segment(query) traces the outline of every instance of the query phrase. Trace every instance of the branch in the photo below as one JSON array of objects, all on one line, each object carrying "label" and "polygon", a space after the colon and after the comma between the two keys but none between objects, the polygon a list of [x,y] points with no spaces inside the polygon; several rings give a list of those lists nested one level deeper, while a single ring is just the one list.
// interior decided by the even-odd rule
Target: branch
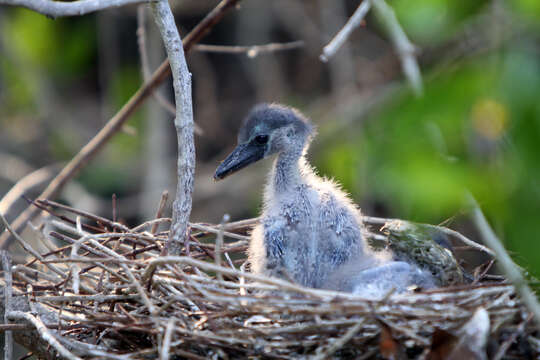
[{"label": "branch", "polygon": [[502,244],[491,228],[482,211],[473,197],[471,195],[470,200],[473,206],[473,220],[477,227],[484,241],[490,248],[494,250],[495,254],[501,269],[508,279],[515,287],[522,300],[529,310],[534,315],[537,325],[540,326],[540,304],[536,295],[527,284],[518,266],[514,263]]},{"label": "branch", "polygon": [[401,62],[403,71],[416,95],[421,96],[423,92],[423,87],[420,70],[419,66],[415,57],[415,47],[409,40],[399,23],[392,8],[383,0],[369,0],[371,3],[376,14],[380,19],[393,42]]},{"label": "branch", "polygon": [[383,0],[364,0],[344,26],[329,43],[323,48],[323,52],[320,57],[321,61],[326,62],[334,55],[348,38],[354,29],[358,27],[370,9],[372,7],[388,33],[395,47],[401,62],[403,71],[411,86],[416,95],[419,96],[423,94],[423,88],[420,70],[415,55],[415,47],[409,40],[399,23],[392,8]]},{"label": "branch", "polygon": [[180,36],[171,10],[167,0],[160,0],[152,6],[154,19],[161,34],[167,53],[173,77],[173,85],[176,103],[176,113],[175,124],[178,142],[178,159],[177,172],[178,178],[176,198],[173,204],[172,220],[167,249],[170,254],[176,255],[180,254],[181,248],[187,236],[189,218],[192,206],[192,196],[194,184],[195,161],[194,130],[192,99],[191,74],[188,69]]},{"label": "branch", "polygon": [[359,26],[360,26],[364,18],[368,12],[371,6],[370,0],[364,0],[358,7],[354,13],[343,27],[334,37],[323,49],[323,51],[320,57],[321,61],[326,62],[334,55],[345,42],[353,31]]},{"label": "branch", "polygon": [[[45,199],[56,197],[66,183],[78,173],[93,158],[116,133],[120,131],[123,125],[135,111],[153,92],[167,77],[170,73],[169,60],[165,60],[153,74],[149,81],[147,81],[107,123],[90,142],[82,148],[49,184],[45,190],[40,194],[38,198]],[[234,8],[240,0],[222,0],[185,38],[183,43],[184,51],[188,52],[213,26],[221,20],[229,9]],[[13,221],[12,225],[15,231],[19,232],[26,226],[27,222],[34,218],[40,210],[33,207],[29,207],[23,212]],[[10,234],[4,233],[0,238],[0,249],[5,249],[9,246],[11,239]]]},{"label": "branch", "polygon": [[126,5],[151,2],[156,0],[82,0],[71,2],[64,2],[48,0],[0,0],[0,5],[21,6],[52,18],[83,15],[97,11],[112,8],[121,7]]}]

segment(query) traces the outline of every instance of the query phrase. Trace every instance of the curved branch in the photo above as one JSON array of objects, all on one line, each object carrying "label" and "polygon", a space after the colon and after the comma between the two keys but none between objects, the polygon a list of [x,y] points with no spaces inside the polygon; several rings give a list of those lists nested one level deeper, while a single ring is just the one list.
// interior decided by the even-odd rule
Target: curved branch
[{"label": "curved branch", "polygon": [[0,5],[21,6],[52,18],[83,15],[105,9],[120,7],[127,5],[150,2],[155,0],[81,0],[73,2],[65,2],[46,0],[0,0]]}]

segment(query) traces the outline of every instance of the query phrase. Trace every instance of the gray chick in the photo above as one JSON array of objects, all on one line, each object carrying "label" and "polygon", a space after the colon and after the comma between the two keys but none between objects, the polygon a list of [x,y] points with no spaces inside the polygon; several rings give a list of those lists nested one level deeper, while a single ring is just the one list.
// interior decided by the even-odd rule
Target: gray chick
[{"label": "gray chick", "polygon": [[[214,178],[219,180],[259,160],[273,155],[277,155],[266,184],[260,224],[253,230],[249,247],[249,259],[253,272],[288,279],[307,287],[324,288],[361,293],[364,287],[361,282],[373,282],[379,272],[382,280],[387,282],[380,289],[404,288],[416,280],[415,276],[403,274],[417,269],[402,262],[392,261],[392,254],[386,251],[372,251],[364,240],[361,213],[335,182],[317,176],[305,157],[308,147],[316,131],[310,121],[296,109],[276,104],[261,104],[254,107],[245,119],[238,136],[238,145],[216,170]],[[392,271],[399,275],[394,279]]]}]

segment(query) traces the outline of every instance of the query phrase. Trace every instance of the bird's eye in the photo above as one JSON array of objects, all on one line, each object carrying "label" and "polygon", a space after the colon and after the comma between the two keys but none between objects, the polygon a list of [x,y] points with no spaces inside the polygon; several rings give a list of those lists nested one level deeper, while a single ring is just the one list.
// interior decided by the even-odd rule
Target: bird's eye
[{"label": "bird's eye", "polygon": [[256,144],[263,145],[267,143],[269,138],[268,135],[259,135],[255,137],[254,140]]}]

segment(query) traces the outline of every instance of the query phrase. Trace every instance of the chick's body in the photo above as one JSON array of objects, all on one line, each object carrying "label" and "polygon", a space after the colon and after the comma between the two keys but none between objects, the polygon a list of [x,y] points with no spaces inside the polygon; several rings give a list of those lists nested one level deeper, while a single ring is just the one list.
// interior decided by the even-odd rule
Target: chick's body
[{"label": "chick's body", "polygon": [[419,275],[418,268],[405,263],[392,261],[390,253],[385,251],[373,252],[365,242],[360,212],[341,189],[332,181],[319,177],[308,164],[305,155],[314,133],[313,125],[298,110],[275,104],[262,104],[255,107],[248,115],[239,131],[237,148],[218,166],[214,178],[221,179],[256,161],[273,155],[277,155],[267,181],[260,224],[252,232],[249,248],[249,258],[253,272],[284,278],[305,286],[340,290],[379,296],[392,289],[403,289],[420,276],[426,276],[425,284],[430,284],[430,275],[426,273]]},{"label": "chick's body", "polygon": [[[296,164],[289,164],[279,156],[275,162],[265,189],[264,206],[260,224],[253,230],[249,251],[250,261],[253,271],[291,279],[305,286],[322,287],[332,272],[352,258],[362,263],[363,268],[371,267],[384,260],[387,254],[381,253],[375,254],[365,246],[362,237],[361,214],[347,197],[333,182],[316,176],[302,156]],[[290,174],[298,170],[299,174]],[[283,176],[278,175],[279,172],[284,172]]]}]

